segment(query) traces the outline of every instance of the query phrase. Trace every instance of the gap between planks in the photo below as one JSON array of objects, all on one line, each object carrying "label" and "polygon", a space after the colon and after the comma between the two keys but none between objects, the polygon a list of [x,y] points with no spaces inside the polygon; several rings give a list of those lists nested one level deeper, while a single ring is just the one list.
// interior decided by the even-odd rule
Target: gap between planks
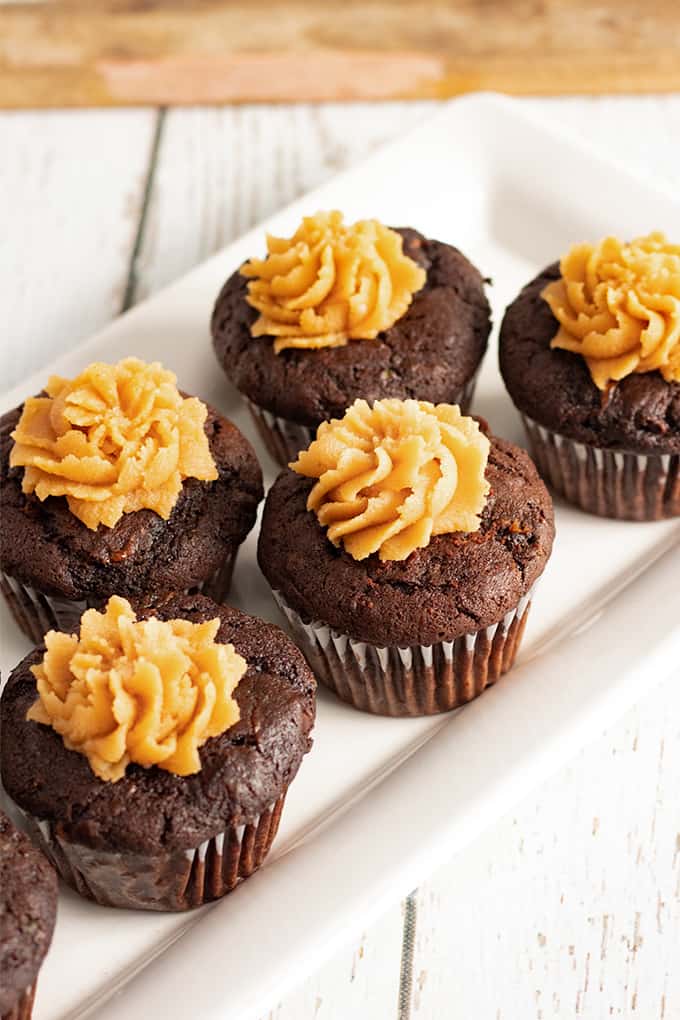
[{"label": "gap between planks", "polygon": [[410,1020],[411,1014],[413,975],[417,921],[417,898],[418,892],[416,888],[406,899],[403,904],[404,918],[402,941],[402,950],[397,1010],[397,1020]]},{"label": "gap between planks", "polygon": [[130,256],[126,285],[120,310],[121,314],[128,310],[135,304],[138,280],[138,262],[143,246],[148,214],[162,143],[163,132],[167,111],[164,106],[156,110],[154,130],[151,142],[149,159],[136,233]]}]

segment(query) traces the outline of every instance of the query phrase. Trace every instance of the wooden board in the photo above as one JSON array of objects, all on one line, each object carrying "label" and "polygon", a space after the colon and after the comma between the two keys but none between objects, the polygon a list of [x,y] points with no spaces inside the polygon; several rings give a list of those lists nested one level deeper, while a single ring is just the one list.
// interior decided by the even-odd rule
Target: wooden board
[{"label": "wooden board", "polygon": [[494,89],[514,93],[648,92],[680,89],[680,3],[676,0],[657,0],[641,5],[638,0],[474,0],[343,0],[342,4],[289,0],[109,0],[36,0],[16,3],[0,0],[0,106],[9,108],[143,104],[169,105],[256,101],[410,98],[439,98],[477,89]]},{"label": "wooden board", "polygon": [[0,345],[0,389],[9,388],[104,326],[125,308],[132,278],[132,264],[149,175],[156,112],[136,110],[104,111],[57,111],[0,115],[0,222],[3,226],[0,283],[3,324]]}]

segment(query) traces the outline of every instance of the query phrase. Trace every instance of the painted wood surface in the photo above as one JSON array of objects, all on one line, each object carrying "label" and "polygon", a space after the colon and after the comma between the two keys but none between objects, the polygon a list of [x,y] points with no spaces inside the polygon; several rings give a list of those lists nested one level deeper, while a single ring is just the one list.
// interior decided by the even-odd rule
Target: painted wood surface
[{"label": "painted wood surface", "polygon": [[269,106],[216,109],[170,110],[164,117],[156,167],[149,197],[147,226],[141,244],[136,272],[138,300],[167,284],[266,217],[358,159],[384,141],[422,120],[435,108],[429,103],[342,106]]},{"label": "painted wood surface", "polygon": [[[527,1020],[566,1017],[677,1020],[680,1009],[680,675],[661,685],[617,726],[418,891],[404,909],[395,908],[261,1020]],[[6,326],[3,377],[18,379],[114,316],[124,306],[158,289],[261,218],[429,113],[431,103],[171,110],[161,118],[154,111],[0,115],[0,199],[3,225],[1,286]],[[677,192],[680,187],[680,96],[661,98],[526,101]],[[402,943],[407,927],[414,937]]]},{"label": "painted wood surface", "polygon": [[155,111],[109,111],[105,117],[75,112],[8,114],[0,118],[0,288],[2,292],[2,387],[6,389],[62,351],[72,347],[121,312],[125,304],[128,276],[147,181]]},{"label": "painted wood surface", "polygon": [[[353,943],[325,965],[282,1002],[273,1007],[261,1020],[364,1020],[392,1020],[398,1016],[403,926],[403,907],[396,906]],[[351,862],[346,862],[346,866],[351,868]]]},{"label": "painted wood surface", "polygon": [[288,101],[402,97],[438,98],[476,89],[494,89],[523,94],[653,91],[680,87],[680,8],[675,0],[641,4],[634,0],[484,0],[426,0],[346,0],[341,4],[310,3],[305,0],[199,0],[190,4],[172,0],[38,0],[12,2],[0,9],[0,104],[9,107],[114,105],[148,103],[164,105],[266,100]]},{"label": "painted wood surface", "polygon": [[411,1019],[545,1020],[566,1017],[674,1020],[680,1016],[680,814],[677,791],[680,785],[680,675],[674,676],[604,738],[584,752],[511,817],[506,818],[417,893],[416,944],[412,961]]}]

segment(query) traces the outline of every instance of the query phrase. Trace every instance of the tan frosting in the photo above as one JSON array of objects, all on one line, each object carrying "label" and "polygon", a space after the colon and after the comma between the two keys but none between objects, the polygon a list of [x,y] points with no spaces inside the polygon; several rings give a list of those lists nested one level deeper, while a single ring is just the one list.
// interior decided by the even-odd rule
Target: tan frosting
[{"label": "tan frosting", "polygon": [[489,487],[484,475],[491,444],[474,419],[461,415],[459,407],[412,400],[384,399],[371,405],[358,399],[341,418],[320,424],[315,441],[289,466],[304,476],[319,479],[309,494],[307,508],[313,511],[335,545],[343,543],[345,550],[358,561],[377,551],[381,560],[403,560],[416,549],[427,546],[432,536],[458,531],[477,532]]},{"label": "tan frosting", "polygon": [[101,523],[112,528],[125,513],[147,508],[168,519],[187,477],[208,481],[219,477],[204,428],[208,409],[196,398],[183,399],[177,388],[175,375],[157,363],[148,364],[130,357],[116,364],[92,363],[73,381],[52,376],[46,387],[47,396],[27,399],[15,432],[9,464],[24,467],[22,490],[43,500],[50,496],[66,496],[71,512],[93,531]]},{"label": "tan frosting", "polygon": [[544,288],[541,295],[548,303],[560,326],[550,346],[581,354],[585,359],[594,382],[602,390],[630,374],[659,370],[667,382],[680,382],[680,246],[669,244],[662,233],[652,233],[626,244],[611,236],[596,245],[578,244],[560,262],[561,277]]},{"label": "tan frosting", "polygon": [[261,313],[251,328],[253,337],[267,335],[275,337],[274,348],[276,354],[287,348],[320,348],[346,345],[349,340],[372,339],[395,323],[408,309],[414,293],[423,287],[426,277],[425,271],[404,253],[402,236],[374,219],[345,226],[341,212],[333,211],[306,217],[292,238],[267,237],[268,258],[252,259],[241,268],[241,274],[249,278],[247,302]]},{"label": "tan frosting", "polygon": [[94,773],[105,782],[121,779],[129,763],[158,767],[182,776],[201,771],[199,748],[210,738],[222,734],[239,719],[239,708],[232,694],[248,666],[231,645],[215,642],[220,619],[198,624],[181,619],[164,621],[153,618],[139,622],[128,601],[114,595],[103,613],[90,608],[82,616],[80,636],[51,631],[45,637],[46,651],[42,662],[33,668],[39,695],[26,718],[50,726],[61,736],[66,747],[86,756]]}]

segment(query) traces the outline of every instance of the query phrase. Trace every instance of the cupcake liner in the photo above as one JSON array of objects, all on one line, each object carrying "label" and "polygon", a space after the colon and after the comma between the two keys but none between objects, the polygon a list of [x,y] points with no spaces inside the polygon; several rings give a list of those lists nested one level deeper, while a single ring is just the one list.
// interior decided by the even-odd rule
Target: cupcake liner
[{"label": "cupcake liner", "polygon": [[[307,448],[315,438],[317,428],[299,424],[277,416],[248,400],[247,403],[260,437],[273,459],[283,466],[296,459],[299,451]],[[468,413],[475,389],[478,373],[475,373],[450,403],[458,403],[463,413]]]},{"label": "cupcake liner", "polygon": [[[106,600],[70,600],[62,597],[48,596],[33,587],[25,585],[6,573],[0,572],[0,589],[19,628],[36,644],[42,644],[44,636],[49,630],[70,631],[77,629],[82,615],[88,608],[102,608]],[[191,588],[188,593],[201,592],[217,602],[223,602],[230,586],[236,555],[234,550],[216,572],[200,584]]]},{"label": "cupcake liner", "polygon": [[557,492],[570,502],[590,513],[623,520],[652,521],[680,515],[680,456],[675,454],[649,455],[618,450],[608,450],[583,444],[551,430],[523,415],[531,453],[541,474]]},{"label": "cupcake liner", "polygon": [[162,911],[184,911],[223,897],[260,867],[269,851],[277,832],[285,799],[285,793],[250,824],[233,826],[190,850],[170,850],[156,854],[123,853],[94,848],[72,842],[63,836],[58,823],[37,820],[26,814],[26,825],[37,846],[46,854],[62,879],[80,895],[101,905],[120,908]]},{"label": "cupcake liner", "polygon": [[272,458],[282,466],[286,466],[290,461],[295,460],[299,451],[308,447],[316,436],[316,428],[298,424],[276,416],[248,400],[249,409],[260,437]]},{"label": "cupcake liner", "polygon": [[238,546],[228,556],[217,570],[206,580],[190,589],[186,594],[201,593],[219,604],[224,601],[229,592],[238,551]]},{"label": "cupcake liner", "polygon": [[306,622],[286,602],[279,591],[273,593],[289,623],[294,639],[305,655],[318,679],[341,699],[363,711],[386,716],[420,716],[446,712],[473,700],[513,665],[523,634],[535,586],[501,620],[486,628],[437,644],[405,647],[372,645],[337,632],[321,622]]},{"label": "cupcake liner", "polygon": [[36,982],[35,982],[25,990],[14,1008],[8,1012],[1,1015],[0,1020],[30,1020],[32,1013],[36,989]]},{"label": "cupcake liner", "polygon": [[51,629],[69,631],[76,626],[83,612],[93,603],[83,600],[77,601],[46,595],[34,588],[23,584],[8,574],[0,572],[0,589],[15,620],[19,627],[31,640],[34,644],[41,644],[45,633]]}]

